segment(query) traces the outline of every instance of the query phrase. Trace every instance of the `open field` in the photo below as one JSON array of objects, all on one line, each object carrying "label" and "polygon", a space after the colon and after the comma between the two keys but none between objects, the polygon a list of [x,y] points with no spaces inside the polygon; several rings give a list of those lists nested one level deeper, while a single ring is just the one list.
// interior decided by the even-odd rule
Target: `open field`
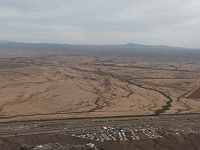
[{"label": "open field", "polygon": [[64,118],[94,117],[117,116],[173,114],[188,113],[200,113],[200,104],[199,97],[194,97],[189,95],[194,91],[200,87],[200,59],[183,58],[149,57],[121,55],[116,55],[69,53],[64,53],[42,52],[38,53],[30,52],[7,52],[0,51],[0,121],[21,120]]}]

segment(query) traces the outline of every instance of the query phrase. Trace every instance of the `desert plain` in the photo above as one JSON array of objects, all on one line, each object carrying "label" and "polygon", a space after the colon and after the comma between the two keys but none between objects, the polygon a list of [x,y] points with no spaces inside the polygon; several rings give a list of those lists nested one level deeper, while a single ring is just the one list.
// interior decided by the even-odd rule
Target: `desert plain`
[{"label": "desert plain", "polygon": [[147,115],[175,114],[200,113],[200,95],[199,91],[200,83],[200,60],[189,58],[153,57],[112,54],[100,54],[96,53],[92,54],[87,53],[45,52],[34,52],[24,51],[10,52],[0,51],[0,121],[28,120],[49,119],[77,118],[94,117],[128,116]]}]

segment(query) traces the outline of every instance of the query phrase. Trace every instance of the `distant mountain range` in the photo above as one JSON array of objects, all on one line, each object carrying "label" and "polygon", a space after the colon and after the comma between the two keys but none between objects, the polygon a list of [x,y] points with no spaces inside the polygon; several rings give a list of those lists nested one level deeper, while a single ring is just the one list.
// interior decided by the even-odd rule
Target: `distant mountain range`
[{"label": "distant mountain range", "polygon": [[25,43],[12,41],[0,40],[0,50],[10,50],[14,51],[18,50],[23,51],[36,51],[55,52],[74,52],[96,54],[109,54],[126,55],[130,55],[130,56],[134,55],[155,57],[159,56],[163,57],[167,56],[176,57],[182,56],[186,57],[190,56],[195,57],[199,57],[200,59],[200,50],[188,48],[173,47],[169,46],[161,45],[146,45],[136,44],[130,43],[122,45],[86,45],[70,44],[66,44],[46,43]]},{"label": "distant mountain range", "polygon": [[0,43],[18,43],[14,41],[3,40],[0,40]]},{"label": "distant mountain range", "polygon": [[69,46],[75,46],[92,47],[119,47],[134,48],[138,48],[142,49],[144,48],[149,49],[154,48],[158,49],[156,48],[165,49],[193,49],[191,48],[175,47],[163,45],[148,45],[136,44],[132,43],[117,45],[106,45],[90,44],[86,45],[76,44],[70,44],[64,43],[66,44],[52,43],[30,43],[20,42],[12,41],[4,40],[0,40],[0,44],[5,44],[14,45],[18,46],[16,45],[41,45],[39,46],[43,45],[44,47],[44,45],[48,46],[49,45],[53,46],[57,45],[55,46],[61,45],[59,46],[63,45],[62,46],[64,45]]}]

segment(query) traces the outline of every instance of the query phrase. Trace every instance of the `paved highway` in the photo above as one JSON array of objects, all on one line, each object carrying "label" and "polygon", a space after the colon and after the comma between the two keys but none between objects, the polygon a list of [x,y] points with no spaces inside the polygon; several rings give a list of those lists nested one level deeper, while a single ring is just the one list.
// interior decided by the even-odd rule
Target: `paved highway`
[{"label": "paved highway", "polygon": [[157,116],[159,117],[154,116],[144,117],[140,117],[110,118],[89,119],[68,119],[58,120],[38,121],[28,121],[18,122],[0,123],[0,137],[9,137],[23,135],[37,134],[44,133],[48,133],[61,132],[69,130],[81,129],[98,128],[105,126],[117,126],[128,125],[148,123],[171,122],[169,121],[200,121],[200,114],[197,114],[193,115],[172,115],[166,116],[168,115],[162,116]]}]

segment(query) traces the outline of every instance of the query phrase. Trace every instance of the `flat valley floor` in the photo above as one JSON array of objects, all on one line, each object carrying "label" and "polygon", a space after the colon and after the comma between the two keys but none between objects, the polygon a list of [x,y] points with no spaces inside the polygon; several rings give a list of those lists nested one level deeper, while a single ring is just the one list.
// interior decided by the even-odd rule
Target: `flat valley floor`
[{"label": "flat valley floor", "polygon": [[196,59],[178,58],[172,58],[160,57],[156,58],[121,55],[116,55],[65,53],[42,53],[26,52],[16,53],[0,52],[0,121],[49,119],[68,118],[93,117],[120,116],[149,115],[195,113],[200,113],[200,95],[199,91],[200,83],[200,60]]}]

